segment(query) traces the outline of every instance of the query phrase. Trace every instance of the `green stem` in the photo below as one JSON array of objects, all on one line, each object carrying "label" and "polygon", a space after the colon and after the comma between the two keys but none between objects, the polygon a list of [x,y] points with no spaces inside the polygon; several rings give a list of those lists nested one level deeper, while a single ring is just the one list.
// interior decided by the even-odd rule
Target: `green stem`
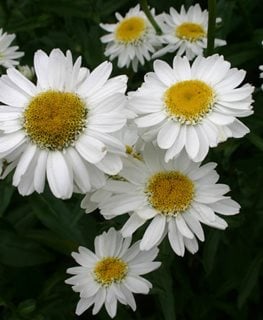
[{"label": "green stem", "polygon": [[142,9],[147,17],[154,28],[156,32],[158,35],[162,34],[162,33],[161,29],[156,21],[152,15],[149,9],[148,5],[147,0],[140,0],[140,4]]},{"label": "green stem", "polygon": [[214,50],[215,31],[216,21],[216,0],[208,0],[208,8],[209,16],[208,23],[207,42],[206,56],[212,55]]}]

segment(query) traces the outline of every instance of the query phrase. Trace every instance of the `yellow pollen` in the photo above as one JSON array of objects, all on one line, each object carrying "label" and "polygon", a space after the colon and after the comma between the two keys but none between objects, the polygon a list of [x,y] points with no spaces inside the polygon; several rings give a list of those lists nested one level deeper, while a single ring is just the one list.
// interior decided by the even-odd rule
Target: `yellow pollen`
[{"label": "yellow pollen", "polygon": [[76,94],[68,92],[60,92],[51,90],[41,93],[33,98],[27,107],[24,112],[23,127],[32,142],[39,146],[41,148],[46,148],[52,150],[62,150],[73,144],[85,127],[87,115],[87,110],[84,103]]},{"label": "yellow pollen", "polygon": [[115,36],[118,41],[126,44],[130,43],[134,43],[140,40],[144,34],[147,26],[146,23],[145,19],[144,19],[140,17],[129,17],[131,18],[126,18],[122,20],[119,24],[116,29]]},{"label": "yellow pollen", "polygon": [[136,152],[136,151],[132,146],[128,145],[124,146],[126,147],[126,153],[129,155],[133,156],[133,158],[140,160],[142,160],[142,157],[140,153]]},{"label": "yellow pollen", "polygon": [[191,22],[187,23],[183,23],[176,28],[176,36],[181,39],[187,40],[191,42],[194,42],[201,39],[206,36],[206,33],[203,27],[199,24],[195,23],[189,23]]},{"label": "yellow pollen", "polygon": [[106,257],[96,263],[94,270],[93,270],[95,278],[96,281],[105,286],[107,286],[113,283],[114,282],[120,282],[127,274],[128,268],[127,263],[120,259],[115,257]]},{"label": "yellow pollen", "polygon": [[175,216],[183,212],[189,208],[193,199],[194,195],[194,184],[188,177],[184,175],[179,172],[173,171],[169,171],[167,172],[160,172],[152,176],[148,182],[147,186],[145,191],[148,196],[148,200],[151,206],[157,210],[162,214]]},{"label": "yellow pollen", "polygon": [[167,111],[171,117],[177,119],[179,122],[189,124],[195,124],[201,121],[204,116],[208,114],[211,110],[213,105],[214,99],[214,92],[212,88],[202,81],[198,80],[186,80],[177,83],[173,85],[166,90],[164,94],[164,100],[165,106]]}]

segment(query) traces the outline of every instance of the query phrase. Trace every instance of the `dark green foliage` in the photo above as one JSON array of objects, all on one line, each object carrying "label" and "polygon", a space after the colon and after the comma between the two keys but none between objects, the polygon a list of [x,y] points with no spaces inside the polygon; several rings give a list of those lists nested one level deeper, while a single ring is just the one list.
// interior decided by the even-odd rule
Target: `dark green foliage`
[{"label": "dark green foliage", "polygon": [[[166,241],[162,242],[159,258],[163,263],[160,269],[148,276],[154,287],[149,296],[136,295],[137,309],[136,314],[125,306],[119,305],[116,319],[155,320],[212,320],[232,319],[237,320],[263,320],[262,304],[263,298],[263,199],[262,195],[263,169],[263,93],[259,88],[262,82],[259,78],[258,66],[263,64],[261,42],[263,38],[262,11],[262,0],[218,0],[217,5],[217,15],[224,19],[217,32],[217,36],[227,40],[228,45],[217,50],[236,67],[247,70],[247,81],[257,87],[254,96],[255,115],[244,120],[252,132],[242,139],[231,139],[210,151],[207,161],[217,161],[221,182],[231,185],[231,197],[241,204],[241,213],[237,216],[227,218],[230,227],[224,232],[205,228],[206,241],[200,244],[200,250],[196,255],[187,254],[184,258],[176,257]],[[81,196],[75,195],[72,199],[65,201],[56,199],[46,190],[44,194],[21,197],[12,186],[10,177],[5,180],[0,182],[0,320],[39,320],[110,319],[104,310],[94,317],[89,309],[80,317],[75,316],[74,312],[78,297],[64,281],[67,277],[65,272],[67,268],[76,265],[70,255],[80,244],[93,249],[94,236],[113,225],[119,229],[126,217],[121,217],[107,222],[97,213],[86,215],[80,207]],[[118,11],[125,13],[130,7],[135,6],[137,2],[126,0],[0,0],[0,25],[5,31],[17,33],[16,42],[25,54],[21,63],[32,65],[33,53],[40,48],[48,52],[53,48],[70,49],[75,57],[82,54],[84,65],[93,68],[104,60],[103,47],[99,39],[103,32],[99,26],[99,22],[115,22],[114,12]],[[138,74],[131,74],[131,70],[114,70],[114,74],[125,73],[129,75],[129,89],[136,89],[142,82],[144,73],[151,70],[152,66],[151,62],[140,68]],[[155,7],[157,12],[168,11],[171,5],[179,9],[182,3],[188,6],[196,2],[190,0],[166,1],[153,0],[148,3]],[[173,55],[168,55],[163,59],[172,61]],[[204,9],[207,5],[205,0],[199,2]],[[139,239],[144,231],[140,230],[135,237]]]}]

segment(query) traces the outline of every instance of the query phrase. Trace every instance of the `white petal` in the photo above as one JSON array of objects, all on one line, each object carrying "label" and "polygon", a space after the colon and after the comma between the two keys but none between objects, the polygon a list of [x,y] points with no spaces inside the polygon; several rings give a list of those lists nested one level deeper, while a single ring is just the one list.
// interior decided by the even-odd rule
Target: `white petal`
[{"label": "white petal", "polygon": [[194,254],[198,251],[199,245],[198,247],[198,242],[195,237],[192,239],[184,238],[184,244],[187,249],[190,253]]},{"label": "white petal", "polygon": [[175,141],[178,135],[180,129],[180,125],[176,123],[173,121],[168,121],[161,129],[158,134],[157,138],[157,142],[160,148],[167,149],[171,147]]},{"label": "white petal", "polygon": [[152,218],[158,214],[156,210],[150,207],[146,206],[142,207],[144,208],[138,209],[136,210],[136,214],[142,219],[147,220]]},{"label": "white petal", "polygon": [[185,249],[183,239],[183,237],[177,228],[176,224],[175,219],[171,219],[168,224],[168,235],[169,241],[171,245],[173,250],[176,254],[180,256],[184,256]]},{"label": "white petal", "polygon": [[131,291],[135,293],[148,294],[149,290],[150,290],[151,286],[150,282],[143,278],[138,276],[137,277],[133,276],[127,276],[124,282],[125,286]]},{"label": "white petal", "polygon": [[37,150],[37,149],[36,145],[33,145],[29,144],[26,148],[18,162],[13,178],[13,185],[18,186],[22,177],[25,173],[30,165],[34,157]]},{"label": "white petal", "polygon": [[147,229],[146,230],[140,244],[140,249],[143,250],[148,250],[155,246],[162,237],[164,233],[166,224],[166,219],[165,217],[161,215],[157,215],[151,222]]},{"label": "white petal", "polygon": [[140,218],[137,214],[133,213],[123,226],[121,230],[123,237],[129,237],[141,226],[145,223],[145,220]]},{"label": "white petal", "polygon": [[19,87],[24,90],[27,94],[32,96],[36,94],[36,86],[29,80],[18,71],[14,68],[11,68],[7,70],[7,73],[10,79]]},{"label": "white petal", "polygon": [[81,298],[78,303],[76,309],[76,313],[78,316],[82,314],[84,312],[94,303],[94,299],[93,298],[89,298],[85,299],[86,298]]},{"label": "white petal", "polygon": [[110,175],[115,175],[119,173],[122,168],[122,161],[120,157],[111,153],[107,153],[103,159],[98,163],[95,164],[97,168]]},{"label": "white petal", "polygon": [[176,77],[174,76],[172,68],[165,62],[160,60],[155,60],[153,66],[155,72],[158,78],[168,87],[172,85],[176,82]]},{"label": "white petal", "polygon": [[190,126],[188,126],[186,130],[186,142],[185,147],[188,154],[191,159],[194,159],[198,153],[199,151],[199,145],[200,145],[198,136],[194,127]]},{"label": "white petal", "polygon": [[97,314],[100,310],[105,302],[106,296],[106,289],[102,287],[97,293],[95,297],[94,298],[94,306],[92,312],[93,315]]},{"label": "white petal", "polygon": [[34,177],[34,185],[35,189],[38,193],[42,193],[44,190],[46,174],[46,169],[48,152],[44,150],[40,150],[39,153],[36,166],[35,168]]},{"label": "white petal", "polygon": [[194,235],[191,230],[190,230],[185,222],[185,221],[181,215],[180,213],[175,219],[177,227],[180,232],[184,237],[192,239],[193,237],[194,239]]},{"label": "white petal", "polygon": [[235,201],[231,199],[224,199],[214,203],[210,204],[209,206],[216,212],[223,215],[234,215],[239,213],[240,205]]},{"label": "white petal", "polygon": [[82,159],[76,151],[72,148],[68,148],[66,152],[66,154],[71,164],[73,172],[75,182],[83,193],[86,192],[90,191],[91,187],[90,180],[89,172]]},{"label": "white petal", "polygon": [[202,227],[199,221],[189,212],[185,212],[183,215],[183,217],[187,224],[190,228],[193,231],[200,241],[204,241],[204,232]]},{"label": "white petal", "polygon": [[78,90],[78,91],[80,95],[85,97],[90,96],[100,89],[101,89],[104,84],[105,84],[111,73],[112,69],[112,64],[109,62],[105,61],[92,71],[85,81],[81,84]]},{"label": "white petal", "polygon": [[73,190],[73,178],[72,169],[70,168],[61,152],[57,151],[52,151],[48,153],[47,164],[47,177],[49,184],[51,190],[54,195],[59,198],[66,199],[71,197]]},{"label": "white petal", "polygon": [[83,158],[91,163],[97,163],[102,160],[105,155],[107,152],[105,145],[100,141],[92,137],[84,135],[82,135],[76,143],[76,148]]}]

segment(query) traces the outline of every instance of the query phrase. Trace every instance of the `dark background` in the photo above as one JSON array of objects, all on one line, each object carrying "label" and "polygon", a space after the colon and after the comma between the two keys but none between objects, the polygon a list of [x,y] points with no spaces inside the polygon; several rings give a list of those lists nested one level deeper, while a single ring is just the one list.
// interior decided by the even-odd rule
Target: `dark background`
[{"label": "dark background", "polygon": [[[205,161],[217,161],[221,182],[231,185],[231,197],[241,204],[241,214],[226,219],[230,227],[224,232],[205,227],[206,241],[200,244],[199,252],[194,255],[187,253],[184,258],[177,257],[164,240],[161,246],[161,252],[158,259],[163,262],[162,267],[148,276],[154,286],[148,296],[136,295],[137,309],[136,314],[125,306],[119,305],[116,319],[171,320],[219,320],[223,319],[244,320],[250,319],[259,320],[263,319],[262,303],[263,261],[263,195],[262,191],[263,141],[263,93],[260,88],[263,79],[259,79],[258,65],[263,64],[261,43],[263,37],[262,14],[263,10],[262,0],[219,0],[217,4],[217,15],[223,19],[221,26],[217,31],[218,38],[226,39],[228,45],[217,50],[235,67],[247,70],[246,81],[257,87],[254,94],[254,104],[255,114],[244,121],[252,132],[242,139],[231,139],[210,151]],[[64,281],[68,277],[64,270],[76,264],[69,254],[81,244],[93,249],[94,237],[111,226],[120,227],[127,217],[121,217],[107,222],[97,213],[86,215],[79,205],[83,195],[76,195],[68,201],[56,200],[47,189],[43,195],[34,194],[28,197],[21,197],[11,185],[11,175],[4,181],[0,181],[0,320],[27,320],[109,319],[104,309],[96,316],[92,316],[90,309],[78,318],[74,313],[78,297]],[[38,49],[42,49],[49,53],[53,48],[70,49],[75,57],[82,55],[84,65],[92,69],[105,60],[103,53],[104,48],[99,39],[104,33],[99,26],[99,22],[116,23],[114,13],[118,11],[124,14],[132,7],[136,5],[136,1],[120,0],[0,0],[0,25],[5,31],[17,34],[16,43],[25,54],[20,63],[32,65],[34,52]],[[114,74],[128,73],[129,77],[129,89],[137,88],[141,84],[144,73],[153,70],[151,61],[134,74],[129,70],[118,70],[115,63]],[[167,1],[151,0],[148,5],[156,8],[156,13],[168,12],[171,5],[180,10],[181,3],[188,7],[196,1]],[[173,54],[162,57],[169,62],[172,62]],[[207,6],[207,1],[199,1],[204,10]],[[136,233],[136,238],[140,238],[143,230]]]}]

